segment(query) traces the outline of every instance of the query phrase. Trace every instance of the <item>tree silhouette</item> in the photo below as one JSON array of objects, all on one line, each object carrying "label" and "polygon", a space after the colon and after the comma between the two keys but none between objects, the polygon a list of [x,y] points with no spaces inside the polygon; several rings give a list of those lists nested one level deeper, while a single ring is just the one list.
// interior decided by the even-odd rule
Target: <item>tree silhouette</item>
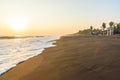
[{"label": "tree silhouette", "polygon": [[120,28],[120,23],[118,23],[117,26],[117,28]]},{"label": "tree silhouette", "polygon": [[90,26],[90,29],[92,35],[93,27],[94,26]]},{"label": "tree silhouette", "polygon": [[109,22],[109,26],[112,27],[113,27],[114,23],[115,22],[110,21],[112,22]]},{"label": "tree silhouette", "polygon": [[103,22],[102,25],[103,30],[105,30],[106,26],[106,23]]},{"label": "tree silhouette", "polygon": [[93,26],[90,26],[90,30],[93,30]]}]

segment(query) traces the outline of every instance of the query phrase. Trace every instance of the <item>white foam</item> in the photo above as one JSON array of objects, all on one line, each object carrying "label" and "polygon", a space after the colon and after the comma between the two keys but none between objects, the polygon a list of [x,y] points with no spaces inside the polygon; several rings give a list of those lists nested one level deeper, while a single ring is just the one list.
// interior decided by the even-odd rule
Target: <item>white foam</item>
[{"label": "white foam", "polygon": [[53,47],[56,46],[52,44],[56,42],[53,40],[57,40],[61,37],[57,36],[51,37],[52,36],[47,36],[45,37],[38,37],[30,38],[14,39],[1,39],[0,42],[0,75],[1,75],[17,65],[19,63],[29,59],[30,58],[31,58],[38,55],[44,50],[45,50],[45,48]]}]

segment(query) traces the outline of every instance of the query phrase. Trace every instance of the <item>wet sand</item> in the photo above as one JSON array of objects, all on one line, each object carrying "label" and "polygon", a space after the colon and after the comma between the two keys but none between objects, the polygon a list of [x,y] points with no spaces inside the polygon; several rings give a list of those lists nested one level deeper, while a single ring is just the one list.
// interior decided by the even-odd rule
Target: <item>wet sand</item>
[{"label": "wet sand", "polygon": [[6,73],[0,77],[0,80],[120,80],[120,37],[116,37],[90,36],[82,36],[76,35],[78,36],[65,36],[61,38],[61,39],[56,42],[57,46],[55,47],[49,48],[44,51],[43,52],[43,53],[38,56],[32,58],[22,63],[17,65],[17,66]]}]

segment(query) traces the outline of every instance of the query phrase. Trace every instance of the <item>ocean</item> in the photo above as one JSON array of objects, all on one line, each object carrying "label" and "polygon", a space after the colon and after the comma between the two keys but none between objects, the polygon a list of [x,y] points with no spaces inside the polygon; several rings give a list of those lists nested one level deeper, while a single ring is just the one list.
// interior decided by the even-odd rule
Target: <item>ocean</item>
[{"label": "ocean", "polygon": [[56,46],[52,44],[56,42],[55,40],[57,40],[61,37],[59,36],[42,36],[44,37],[40,36],[42,37],[29,37],[13,38],[8,39],[6,38],[0,38],[0,75],[1,75],[9,70],[14,67],[21,62],[22,62],[40,54],[40,52],[41,54],[44,49],[45,51],[45,48],[53,47]]}]

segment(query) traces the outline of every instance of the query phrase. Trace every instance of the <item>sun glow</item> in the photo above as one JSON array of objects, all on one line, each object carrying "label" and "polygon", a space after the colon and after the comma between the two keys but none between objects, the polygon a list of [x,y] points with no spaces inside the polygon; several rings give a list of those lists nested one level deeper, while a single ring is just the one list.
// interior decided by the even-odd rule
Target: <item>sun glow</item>
[{"label": "sun glow", "polygon": [[14,19],[10,20],[10,27],[15,30],[20,31],[25,29],[27,25],[26,26],[26,22],[25,19],[19,18],[12,18]]}]

